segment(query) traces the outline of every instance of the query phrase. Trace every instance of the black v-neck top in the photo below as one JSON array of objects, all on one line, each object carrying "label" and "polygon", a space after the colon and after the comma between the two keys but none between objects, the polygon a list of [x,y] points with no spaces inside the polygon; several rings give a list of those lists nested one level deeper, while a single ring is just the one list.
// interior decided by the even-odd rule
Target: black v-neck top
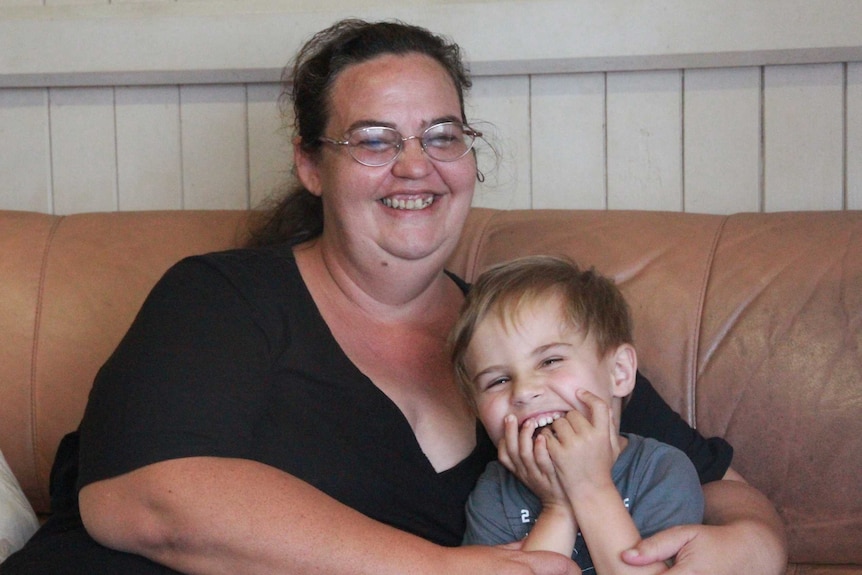
[{"label": "black v-neck top", "polygon": [[[408,422],[394,403],[351,363],[335,341],[304,284],[289,245],[251,250],[237,250],[187,258],[169,270],[153,289],[124,339],[97,375],[81,427],[78,487],[162,460],[194,456],[216,456],[256,460],[291,473],[372,518],[444,545],[459,545],[464,529],[464,504],[476,480],[496,452],[483,430],[477,426],[477,447],[463,462],[438,474],[421,449]],[[641,376],[623,418],[622,429],[668,442],[689,453],[703,481],[720,478],[729,465],[732,450],[722,439],[704,439],[669,408]],[[63,448],[59,458],[74,468],[75,454]],[[56,488],[55,501],[64,501],[62,485]],[[66,524],[64,534],[75,531]],[[74,476],[57,472],[57,478]]]}]

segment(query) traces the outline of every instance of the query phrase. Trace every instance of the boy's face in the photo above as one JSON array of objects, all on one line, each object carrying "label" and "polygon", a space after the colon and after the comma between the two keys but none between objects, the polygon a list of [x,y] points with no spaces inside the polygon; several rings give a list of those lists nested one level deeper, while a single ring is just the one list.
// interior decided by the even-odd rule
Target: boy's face
[{"label": "boy's face", "polygon": [[[620,402],[614,399],[627,395],[631,391],[636,360],[633,347],[626,344],[600,358],[594,338],[587,336],[567,319],[560,299],[522,304],[516,317],[505,320],[493,312],[478,324],[464,358],[466,370],[473,384],[479,417],[496,445],[503,436],[503,418],[511,412],[518,418],[519,427],[532,417],[541,425],[573,409],[584,411],[584,406],[576,397],[576,389],[586,389],[613,406],[618,419]],[[630,385],[628,376],[622,377],[621,367],[632,371]],[[635,366],[621,366],[619,361],[634,360]]]}]

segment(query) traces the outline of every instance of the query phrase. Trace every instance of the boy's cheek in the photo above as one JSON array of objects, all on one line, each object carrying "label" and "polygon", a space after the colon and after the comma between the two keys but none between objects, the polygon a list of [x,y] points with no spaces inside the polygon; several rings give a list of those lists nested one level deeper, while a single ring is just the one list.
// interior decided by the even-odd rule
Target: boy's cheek
[{"label": "boy's cheek", "polygon": [[493,443],[497,445],[504,436],[504,426],[503,419],[506,414],[497,414],[496,411],[485,405],[480,402],[477,406],[479,418]]}]

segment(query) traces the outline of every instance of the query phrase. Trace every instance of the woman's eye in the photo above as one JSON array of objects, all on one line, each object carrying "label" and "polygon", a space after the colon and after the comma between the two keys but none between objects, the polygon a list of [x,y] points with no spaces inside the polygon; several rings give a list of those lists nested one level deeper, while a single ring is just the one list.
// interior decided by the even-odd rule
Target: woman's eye
[{"label": "woman's eye", "polygon": [[388,140],[371,138],[364,138],[359,140],[356,145],[370,151],[385,151],[395,146],[395,144]]},{"label": "woman's eye", "polygon": [[351,145],[370,151],[375,152],[386,151],[398,146],[398,140],[396,135],[389,130],[377,128],[370,128],[354,132],[351,138]]},{"label": "woman's eye", "polygon": [[426,147],[441,148],[445,148],[450,146],[454,144],[457,140],[457,138],[451,135],[447,134],[439,134],[426,139],[425,144]]}]

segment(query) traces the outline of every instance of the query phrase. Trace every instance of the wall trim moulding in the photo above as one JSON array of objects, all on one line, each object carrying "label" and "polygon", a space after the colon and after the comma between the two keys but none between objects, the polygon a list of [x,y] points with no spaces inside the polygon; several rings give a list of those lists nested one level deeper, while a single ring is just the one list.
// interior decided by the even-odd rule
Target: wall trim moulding
[{"label": "wall trim moulding", "polygon": [[404,0],[391,7],[388,0],[341,0],[329,2],[324,10],[316,0],[255,0],[209,1],[164,2],[0,8],[0,87],[15,87],[247,83],[278,81],[283,65],[307,37],[341,17],[353,16],[371,19],[402,19],[450,36],[462,46],[475,76],[751,66],[862,61],[862,3],[858,0],[729,0],[722,2],[702,0],[472,0]]}]

